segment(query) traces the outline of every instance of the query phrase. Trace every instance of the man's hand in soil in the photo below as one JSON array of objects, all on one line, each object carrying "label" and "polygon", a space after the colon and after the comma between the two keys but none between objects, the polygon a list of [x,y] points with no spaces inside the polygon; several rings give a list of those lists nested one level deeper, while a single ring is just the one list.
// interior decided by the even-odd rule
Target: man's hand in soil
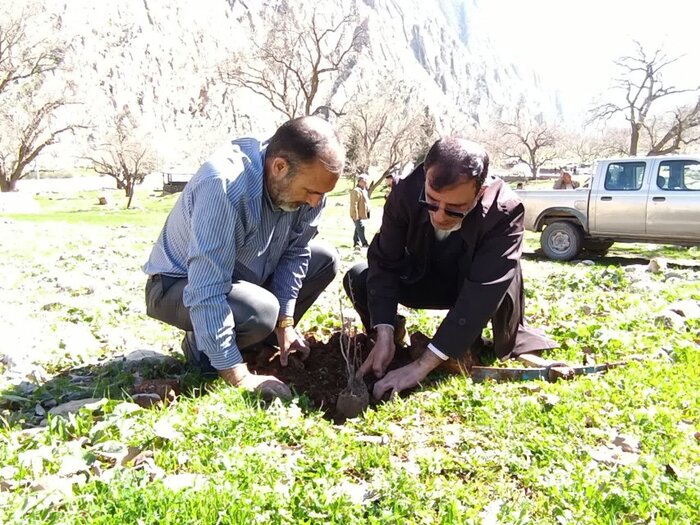
[{"label": "man's hand in soil", "polygon": [[285,383],[273,376],[259,375],[250,373],[245,362],[232,368],[219,371],[219,376],[228,383],[236,387],[241,388],[247,391],[259,393],[264,399],[269,400],[278,397],[284,399],[291,399],[292,395],[291,391]]},{"label": "man's hand in soil", "polygon": [[371,370],[374,372],[375,376],[380,378],[384,376],[386,369],[391,362],[395,354],[394,331],[392,327],[383,325],[377,327],[376,341],[366,360],[361,366],[357,374],[358,377],[363,377]]},{"label": "man's hand in soil", "polygon": [[373,390],[373,394],[376,399],[381,399],[387,391],[391,391],[391,398],[402,391],[416,386],[435,368],[443,362],[439,357],[429,350],[426,350],[417,360],[401,368],[391,371],[382,379],[376,383]]},{"label": "man's hand in soil", "polygon": [[288,357],[290,353],[298,352],[301,354],[302,360],[306,359],[310,353],[310,349],[305,339],[299,335],[294,327],[287,327],[283,328],[275,328],[279,348],[280,362],[283,367],[286,367],[288,363]]}]

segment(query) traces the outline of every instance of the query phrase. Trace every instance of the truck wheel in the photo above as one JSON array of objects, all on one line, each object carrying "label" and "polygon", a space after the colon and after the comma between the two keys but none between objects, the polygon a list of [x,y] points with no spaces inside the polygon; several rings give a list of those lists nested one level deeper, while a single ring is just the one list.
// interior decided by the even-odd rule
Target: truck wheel
[{"label": "truck wheel", "polygon": [[614,243],[610,241],[604,241],[592,239],[587,239],[583,241],[583,248],[587,253],[602,256],[606,254],[609,249]]},{"label": "truck wheel", "polygon": [[549,259],[556,260],[566,261],[574,259],[581,251],[583,240],[583,234],[580,227],[570,222],[564,221],[559,221],[550,224],[546,227],[541,236],[541,246],[545,254]]}]

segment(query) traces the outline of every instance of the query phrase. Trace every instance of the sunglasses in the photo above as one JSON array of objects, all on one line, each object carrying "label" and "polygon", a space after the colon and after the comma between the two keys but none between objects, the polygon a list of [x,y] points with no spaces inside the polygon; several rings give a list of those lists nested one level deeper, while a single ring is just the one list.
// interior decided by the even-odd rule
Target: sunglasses
[{"label": "sunglasses", "polygon": [[[440,205],[434,202],[430,202],[426,199],[425,188],[421,194],[418,201],[422,206],[426,208],[431,212],[438,212],[440,209]],[[450,209],[446,207],[444,209],[444,213],[448,216],[453,218],[464,219],[470,212],[474,208],[473,204],[468,210],[464,211]]]}]

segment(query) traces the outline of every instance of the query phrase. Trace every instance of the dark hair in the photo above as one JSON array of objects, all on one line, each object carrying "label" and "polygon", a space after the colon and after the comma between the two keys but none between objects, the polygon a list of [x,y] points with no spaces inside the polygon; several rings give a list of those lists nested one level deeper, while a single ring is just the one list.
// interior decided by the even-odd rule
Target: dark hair
[{"label": "dark hair", "polygon": [[437,141],[430,149],[425,158],[424,169],[426,173],[430,169],[434,170],[430,185],[437,191],[474,179],[476,183],[477,190],[481,188],[488,174],[489,158],[484,148],[477,143],[456,137],[449,137]]},{"label": "dark hair", "polygon": [[344,163],[344,153],[337,135],[329,123],[319,117],[309,116],[289,120],[279,127],[269,142],[266,154],[269,158],[274,157],[281,157],[287,160],[290,166],[290,171],[294,172],[299,164],[305,164],[310,163],[318,159],[323,163],[330,172],[338,175],[342,172]]}]

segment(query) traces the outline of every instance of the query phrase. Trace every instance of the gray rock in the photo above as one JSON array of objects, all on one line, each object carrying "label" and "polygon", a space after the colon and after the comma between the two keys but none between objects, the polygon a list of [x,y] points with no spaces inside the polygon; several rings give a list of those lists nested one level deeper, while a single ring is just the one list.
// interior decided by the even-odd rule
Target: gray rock
[{"label": "gray rock", "polygon": [[683,317],[687,319],[696,319],[700,318],[700,302],[690,299],[689,300],[685,300],[674,303],[670,306],[669,306],[667,310]]},{"label": "gray rock", "polygon": [[168,365],[176,365],[180,364],[179,361],[170,355],[160,352],[152,350],[136,350],[124,356],[125,366],[126,369],[133,369],[141,366]]},{"label": "gray rock", "polygon": [[66,416],[71,413],[77,413],[80,409],[89,405],[95,405],[94,410],[100,407],[103,401],[103,398],[86,398],[67,402],[57,406],[49,410],[49,414],[56,416]]},{"label": "gray rock", "polygon": [[656,325],[664,328],[676,330],[683,330],[685,327],[685,320],[683,317],[672,311],[665,311],[655,317],[654,322]]}]

